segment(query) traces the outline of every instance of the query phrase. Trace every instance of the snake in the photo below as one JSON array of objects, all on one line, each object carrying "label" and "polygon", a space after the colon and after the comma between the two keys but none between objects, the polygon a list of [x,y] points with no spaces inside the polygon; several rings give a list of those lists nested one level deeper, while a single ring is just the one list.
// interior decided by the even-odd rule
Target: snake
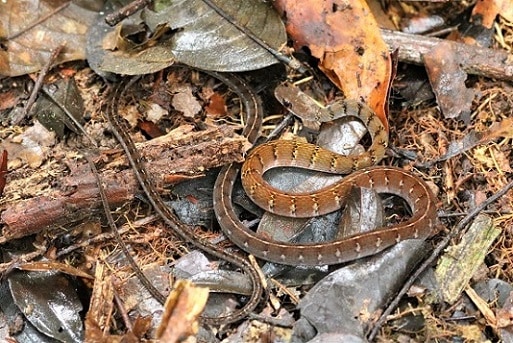
[{"label": "snake", "polygon": [[[108,105],[105,114],[113,133],[126,153],[127,157],[136,177],[150,204],[164,221],[180,238],[202,250],[241,269],[248,277],[252,287],[252,292],[243,307],[227,314],[216,317],[201,316],[201,321],[206,324],[213,325],[223,325],[244,319],[259,305],[264,291],[259,272],[253,264],[239,254],[224,250],[208,240],[196,236],[190,226],[181,222],[163,200],[146,168],[145,163],[140,153],[135,146],[124,121],[119,115],[118,104],[138,78],[134,77],[127,79],[113,87],[110,92]],[[243,133],[252,139],[258,131],[261,124],[261,116],[255,115],[259,110],[260,106],[259,102],[255,100],[257,97],[252,90],[243,80],[232,74],[222,74],[210,71],[202,71],[222,82],[241,98],[241,106],[248,115],[247,126]],[[151,294],[163,304],[166,300],[164,296],[156,291]]]},{"label": "snake", "polygon": [[[388,143],[388,133],[378,116],[368,107],[357,101],[345,100],[326,108],[318,107],[312,115],[317,121],[330,121],[342,116],[349,116],[361,121],[367,127],[373,143],[363,154],[341,155],[316,145],[296,140],[276,140],[258,146],[249,153],[242,167],[235,163],[227,166],[221,170],[214,188],[214,208],[219,225],[227,237],[243,250],[261,259],[281,264],[311,266],[337,264],[351,261],[375,254],[406,239],[427,239],[435,230],[437,216],[436,209],[436,198],[427,183],[422,179],[400,168],[391,166],[375,166],[384,156]],[[352,187],[363,187],[372,189],[379,193],[389,193],[404,199],[413,212],[408,220],[392,225],[326,242],[300,244],[277,241],[260,236],[240,221],[234,208],[232,198],[233,188],[240,173],[244,189],[250,198],[259,206],[269,212],[289,217],[313,217],[332,212],[344,207]],[[347,175],[344,179],[323,189],[306,193],[288,193],[275,188],[264,179],[264,172],[276,167],[293,167]],[[311,102],[296,87],[286,86],[276,89],[276,97],[297,115],[309,107]],[[252,144],[256,141],[258,126],[246,128],[245,134]],[[247,116],[262,116],[262,109],[257,106],[255,111]],[[251,119],[251,124],[260,121]]]}]

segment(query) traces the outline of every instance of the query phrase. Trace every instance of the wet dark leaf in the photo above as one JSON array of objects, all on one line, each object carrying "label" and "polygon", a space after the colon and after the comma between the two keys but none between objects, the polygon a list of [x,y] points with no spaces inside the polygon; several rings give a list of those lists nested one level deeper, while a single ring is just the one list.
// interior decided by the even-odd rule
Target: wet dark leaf
[{"label": "wet dark leaf", "polygon": [[4,317],[7,325],[4,326],[4,322],[3,317],[0,323],[2,328],[0,332],[0,342],[13,342],[36,343],[57,343],[59,341],[45,335],[40,332],[29,322],[25,318],[23,314],[14,302],[7,282],[3,282],[0,287],[0,300],[1,316]]},{"label": "wet dark leaf", "polygon": [[[470,116],[472,102],[476,94],[475,90],[467,87],[465,83],[467,79],[467,73],[461,68],[460,57],[450,43],[442,42],[434,48],[428,53],[423,56],[426,67],[431,84],[438,103],[445,118],[459,118],[466,122],[470,121],[469,114]],[[458,93],[458,97],[453,95]]]},{"label": "wet dark leaf", "polygon": [[46,88],[46,94],[38,99],[35,108],[36,117],[45,128],[56,133],[59,137],[63,137],[65,132],[65,126],[77,133],[79,132],[77,127],[70,118],[71,115],[76,122],[83,123],[84,108],[83,101],[77,87],[74,78],[60,80]]},{"label": "wet dark leaf", "polygon": [[300,302],[298,306],[301,311],[301,316],[309,322],[315,329],[311,331],[319,335],[332,333],[351,334],[364,338],[364,333],[382,307],[397,290],[402,285],[402,281],[409,275],[416,264],[426,251],[426,244],[420,240],[406,240],[379,254],[368,258],[359,260],[330,274],[320,282],[316,284]]},{"label": "wet dark leaf", "polygon": [[15,272],[10,275],[8,280],[12,296],[16,305],[17,305],[27,318],[40,332],[63,342],[81,342],[83,335],[83,325],[79,313],[83,309],[76,292],[69,280],[60,273],[48,272]]},{"label": "wet dark leaf", "polygon": [[[274,57],[205,4],[200,0],[178,0],[159,12],[155,12],[145,9],[139,19],[135,16],[124,21],[114,28],[107,27],[102,17],[89,33],[88,60],[93,69],[100,71],[134,75],[154,72],[162,69],[177,61],[197,68],[220,71],[239,71],[259,69],[277,62]],[[249,29],[257,36],[275,49],[279,49],[286,41],[285,29],[277,13],[267,4],[258,0],[235,2],[224,0],[216,0],[217,5],[224,10],[241,25]],[[149,38],[141,43],[129,39],[143,36],[141,30],[144,26],[150,29],[146,34]],[[104,12],[109,13],[114,8],[109,8]]]},{"label": "wet dark leaf", "polygon": [[[201,0],[183,1],[174,1],[172,6],[157,14],[146,12],[146,23],[151,27],[157,25],[167,24],[174,30],[180,30],[173,38],[173,51],[177,60],[183,63],[200,68],[222,71],[238,71],[259,69],[277,62],[270,54],[204,4]],[[256,0],[235,2],[228,0],[216,0],[215,3],[229,15],[272,47],[278,50],[286,41],[285,30],[281,20],[276,12],[265,2]]]}]

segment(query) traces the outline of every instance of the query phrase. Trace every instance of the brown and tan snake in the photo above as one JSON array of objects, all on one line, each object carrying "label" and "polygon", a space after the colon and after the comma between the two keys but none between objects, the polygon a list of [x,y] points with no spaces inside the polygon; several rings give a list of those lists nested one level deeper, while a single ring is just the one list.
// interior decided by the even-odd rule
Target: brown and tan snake
[{"label": "brown and tan snake", "polygon": [[[369,167],[383,157],[388,141],[388,137],[382,124],[372,111],[355,102],[344,102],[328,110],[320,108],[315,115],[317,121],[330,120],[342,115],[356,116],[366,125],[373,140],[371,147],[362,155],[347,156],[339,155],[314,145],[295,141],[274,141],[257,147],[251,152],[242,168],[242,182],[247,193],[258,205],[268,211],[290,217],[310,217],[332,212],[344,206],[347,195],[353,186],[372,188],[379,193],[390,193],[405,199],[412,211],[411,219],[398,224],[328,242],[307,244],[295,244],[270,240],[261,237],[241,223],[234,210],[232,203],[232,190],[240,168],[236,163],[222,169],[214,189],[214,208],[221,227],[229,239],[246,251],[262,259],[273,262],[292,265],[312,265],[335,264],[349,261],[374,254],[403,240],[414,238],[426,238],[432,234],[436,219],[436,208],[435,197],[425,182],[412,174],[398,168],[385,166]],[[353,172],[341,181],[322,190],[306,194],[292,194],[275,189],[266,182],[262,175],[268,170],[279,166],[289,166],[345,174]],[[291,87],[280,87],[276,94],[279,99],[291,106],[296,103],[300,107],[290,109],[294,113],[299,113],[304,100],[299,92]],[[255,126],[248,129],[250,141],[254,142],[259,128]],[[260,108],[258,112],[248,114],[262,116]]]}]

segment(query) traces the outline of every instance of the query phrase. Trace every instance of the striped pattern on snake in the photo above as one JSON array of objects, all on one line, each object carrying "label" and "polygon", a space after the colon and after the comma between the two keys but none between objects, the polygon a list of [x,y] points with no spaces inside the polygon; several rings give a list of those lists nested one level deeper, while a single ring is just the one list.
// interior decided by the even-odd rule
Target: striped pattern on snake
[{"label": "striped pattern on snake", "polygon": [[[334,264],[345,262],[374,254],[405,239],[416,238],[427,238],[433,231],[436,219],[436,200],[430,189],[423,180],[399,168],[391,167],[368,167],[383,158],[388,141],[388,137],[382,124],[372,111],[355,102],[345,102],[325,110],[320,108],[315,115],[316,119],[323,120],[347,114],[354,116],[360,116],[360,120],[366,125],[373,140],[371,147],[362,155],[348,156],[338,155],[314,145],[295,141],[279,141],[267,143],[256,148],[251,152],[242,168],[243,185],[251,198],[261,207],[271,212],[293,217],[309,217],[331,212],[344,206],[346,197],[353,186],[373,188],[379,193],[390,193],[405,199],[411,208],[413,214],[409,220],[398,224],[328,242],[305,244],[295,244],[270,240],[259,236],[241,223],[234,211],[231,198],[234,183],[238,173],[238,166],[232,165],[222,170],[218,178],[214,190],[214,206],[218,220],[224,232],[233,242],[246,251],[262,259],[278,263],[294,265],[311,265]],[[305,194],[297,194],[285,193],[270,186],[263,177],[265,171],[278,166],[288,166],[318,170],[334,173],[347,173],[363,167],[339,182],[319,191]],[[288,87],[284,91],[293,93],[279,93],[278,98],[288,97],[289,101],[284,102],[289,106],[295,103],[297,92],[294,88]]]}]

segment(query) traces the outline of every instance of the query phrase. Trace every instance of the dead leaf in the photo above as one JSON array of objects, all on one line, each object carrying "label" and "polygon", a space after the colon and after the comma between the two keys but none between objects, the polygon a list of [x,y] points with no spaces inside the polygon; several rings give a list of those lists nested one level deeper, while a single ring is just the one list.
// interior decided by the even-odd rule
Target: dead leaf
[{"label": "dead leaf", "polygon": [[[446,153],[438,158],[437,161],[445,161],[458,155],[464,153],[481,144],[485,144],[490,141],[497,138],[513,138],[513,118],[505,118],[500,122],[492,124],[489,130],[482,132],[471,131],[464,137],[460,140],[451,142],[448,147]],[[483,158],[485,162],[489,160],[488,156]],[[477,150],[474,156],[479,156]],[[503,166],[505,171],[509,169]],[[485,147],[486,150],[489,147]]]},{"label": "dead leaf", "polygon": [[491,151],[493,154],[493,158],[495,162],[497,169],[501,171],[502,172],[512,172],[512,170],[509,157],[510,152],[505,152],[498,149],[494,146],[491,146]]},{"label": "dead leaf", "polygon": [[17,269],[27,271],[58,271],[64,273],[68,275],[80,277],[88,279],[95,279],[91,275],[81,270],[69,265],[64,263],[51,261],[47,262],[39,261],[34,262],[29,262],[23,263],[17,266]]},{"label": "dead leaf", "polygon": [[142,121],[138,123],[139,128],[147,135],[152,138],[160,137],[160,136],[164,135],[164,132],[154,123],[150,121]]},{"label": "dead leaf", "polygon": [[504,303],[503,307],[497,310],[496,319],[497,317],[497,327],[500,328],[511,328],[513,325],[513,293],[512,291],[509,295],[508,299]]},{"label": "dead leaf", "polygon": [[[152,103],[146,113],[146,119],[154,123],[158,123],[161,119],[163,117],[169,114],[168,111],[161,106],[157,103]],[[158,97],[156,96],[152,98],[154,99],[158,99]]]},{"label": "dead leaf", "polygon": [[481,0],[476,2],[472,12],[472,18],[480,18],[482,25],[490,30],[492,28],[496,20],[497,15],[500,15],[509,21],[513,21],[513,0]]},{"label": "dead leaf", "polygon": [[288,0],[278,0],[273,3],[280,13],[285,16],[286,26],[287,31],[294,42],[296,49],[305,46],[309,48],[313,56],[319,59],[319,67],[343,92],[347,98],[359,100],[368,104],[378,115],[387,127],[385,106],[391,73],[391,61],[387,46],[382,39],[376,22],[365,1],[354,1],[350,3],[337,0],[333,0],[320,2],[315,0],[302,1]]},{"label": "dead leaf", "polygon": [[15,107],[19,102],[22,95],[20,92],[17,92],[13,90],[10,91],[2,93],[0,93],[0,111],[1,111]]},{"label": "dead leaf", "polygon": [[[74,78],[68,78],[66,79],[61,79],[49,86],[45,86],[45,94],[38,97],[35,105],[29,113],[37,118],[42,125],[49,130],[56,133],[58,137],[63,138],[65,134],[65,127],[77,133],[81,132],[75,123],[83,124],[84,120],[83,116],[85,112],[83,101]],[[69,117],[72,116],[73,120]]]},{"label": "dead leaf", "polygon": [[21,134],[13,138],[13,142],[21,143],[21,144],[14,155],[21,160],[26,162],[31,168],[37,168],[44,162],[51,151],[50,147],[56,144],[55,133],[50,131],[45,128],[37,121],[35,121],[33,126],[28,128]]},{"label": "dead leaf", "polygon": [[[176,61],[201,69],[221,71],[242,71],[259,69],[278,62],[273,56],[200,0],[178,0],[157,12],[147,9],[143,10],[140,17],[133,16],[120,23],[125,29],[111,28],[104,21],[104,17],[100,18],[89,32],[87,52],[89,65],[97,72],[109,72],[132,75],[151,73],[172,65]],[[228,0],[215,0],[214,2],[232,18],[275,49],[279,49],[286,41],[285,29],[278,15],[269,4],[259,0],[247,0],[235,4]],[[150,31],[144,33],[149,39],[143,42],[128,44],[129,36],[125,32],[132,32],[125,27],[138,28],[142,25]],[[104,12],[108,14],[117,8],[107,7]],[[105,49],[106,44],[110,49]],[[105,42],[105,36],[109,36]]]},{"label": "dead leaf", "polygon": [[467,73],[462,70],[459,59],[458,53],[452,49],[453,45],[443,41],[437,45],[428,53],[423,55],[429,79],[436,97],[438,103],[445,118],[462,118],[465,122],[469,120],[470,109],[475,95],[475,91],[466,87],[465,82],[467,78]]},{"label": "dead leaf", "polygon": [[483,136],[481,140],[483,143],[489,140],[501,137],[506,138],[513,138],[513,117],[508,117],[499,122],[493,123],[490,128]]},{"label": "dead leaf", "polygon": [[220,117],[224,117],[227,113],[226,105],[224,97],[219,94],[220,93],[214,92],[209,98],[209,102],[207,106],[205,107],[205,111],[210,115],[216,118]]},{"label": "dead leaf", "polygon": [[[16,271],[7,276],[7,286],[16,306],[23,311],[25,317],[36,329],[45,336],[53,339],[50,341],[65,342],[82,342],[84,337],[83,326],[83,319],[80,314],[83,310],[83,305],[79,298],[77,291],[76,284],[61,273],[53,272],[28,272]],[[40,339],[39,341],[47,341],[47,339]]]},{"label": "dead leaf", "polygon": [[[163,69],[175,63],[175,59],[173,54],[170,40],[158,41],[157,37],[153,36],[151,32],[144,32],[143,37],[147,37],[147,41],[139,42],[137,37],[131,37],[135,27],[139,29],[145,24],[140,18],[134,15],[127,18],[113,28],[108,25],[105,21],[105,17],[109,14],[117,10],[129,1],[120,2],[108,1],[102,11],[103,15],[98,16],[95,20],[87,34],[87,41],[86,52],[88,63],[95,72],[99,73],[110,72],[129,75],[138,75],[152,73]],[[135,44],[136,40],[139,45]]]},{"label": "dead leaf", "polygon": [[203,310],[208,298],[209,292],[208,288],[194,286],[191,281],[185,280],[178,280],[174,285],[173,290],[166,301],[165,308],[161,323],[157,330],[156,337],[163,342],[173,343],[183,341],[184,338],[197,333],[198,329],[198,322],[199,316]]},{"label": "dead leaf", "polygon": [[172,104],[174,108],[178,111],[182,112],[184,116],[192,118],[203,109],[201,105],[193,94],[192,89],[190,85],[185,84],[179,87],[173,87],[170,92],[174,93],[172,100]]},{"label": "dead leaf", "polygon": [[[85,34],[96,16],[96,12],[79,6],[73,2],[65,0],[26,0],[24,1],[0,1],[0,37],[7,40],[3,44],[6,49],[0,49],[0,75],[17,76],[38,71],[47,61],[49,56],[56,47],[64,44],[66,48],[56,61],[56,64],[68,61],[85,59],[85,53],[86,39]],[[69,5],[32,28],[30,26],[51,13],[68,2]],[[19,32],[23,33],[16,37]]]}]

